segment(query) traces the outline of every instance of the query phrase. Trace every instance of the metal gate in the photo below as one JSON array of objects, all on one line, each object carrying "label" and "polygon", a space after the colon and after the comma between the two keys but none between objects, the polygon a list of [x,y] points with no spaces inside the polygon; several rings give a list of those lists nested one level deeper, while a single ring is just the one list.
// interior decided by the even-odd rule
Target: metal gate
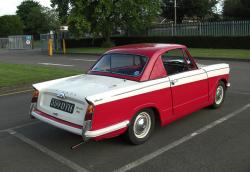
[{"label": "metal gate", "polygon": [[11,49],[32,49],[33,47],[32,43],[33,39],[32,35],[17,35],[13,36],[9,36],[8,39],[8,48]]},{"label": "metal gate", "polygon": [[40,34],[40,46],[42,51],[48,51],[48,40],[51,38],[53,42],[53,50],[55,51],[59,51],[61,50],[61,46],[60,35],[57,33],[49,34],[51,33],[47,33],[45,34]]},{"label": "metal gate", "polygon": [[48,41],[51,37],[52,36],[48,33],[44,34],[40,34],[40,46],[42,51],[47,51],[48,49]]}]

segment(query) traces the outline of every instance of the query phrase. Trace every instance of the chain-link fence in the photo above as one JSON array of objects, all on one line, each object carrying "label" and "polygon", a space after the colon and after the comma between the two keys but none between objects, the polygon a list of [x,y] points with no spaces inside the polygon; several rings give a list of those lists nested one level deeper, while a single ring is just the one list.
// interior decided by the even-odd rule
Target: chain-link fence
[{"label": "chain-link fence", "polygon": [[6,49],[8,46],[8,38],[0,38],[0,49]]},{"label": "chain-link fence", "polygon": [[33,47],[32,43],[33,39],[34,38],[30,35],[16,35],[14,36],[9,36],[8,39],[8,48],[11,49],[32,49]]}]

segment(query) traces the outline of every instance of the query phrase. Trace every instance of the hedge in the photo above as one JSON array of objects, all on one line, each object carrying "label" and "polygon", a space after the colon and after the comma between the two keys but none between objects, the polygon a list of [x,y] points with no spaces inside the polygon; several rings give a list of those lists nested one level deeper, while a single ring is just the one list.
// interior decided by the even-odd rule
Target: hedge
[{"label": "hedge", "polygon": [[[234,49],[250,49],[250,36],[246,37],[112,37],[111,39],[115,44],[116,45],[122,45],[136,43],[174,43],[186,45],[187,47],[194,48],[213,48]],[[104,42],[104,38],[99,38],[95,39],[89,38],[85,38],[87,39],[70,39],[66,40],[66,44],[68,48],[92,47],[100,47],[103,42]]]}]

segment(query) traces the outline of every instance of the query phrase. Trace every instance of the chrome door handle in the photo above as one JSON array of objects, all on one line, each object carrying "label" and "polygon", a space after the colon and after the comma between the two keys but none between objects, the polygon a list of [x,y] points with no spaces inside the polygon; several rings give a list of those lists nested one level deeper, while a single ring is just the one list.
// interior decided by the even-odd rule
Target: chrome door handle
[{"label": "chrome door handle", "polygon": [[179,81],[176,79],[171,81],[171,85],[174,85]]}]

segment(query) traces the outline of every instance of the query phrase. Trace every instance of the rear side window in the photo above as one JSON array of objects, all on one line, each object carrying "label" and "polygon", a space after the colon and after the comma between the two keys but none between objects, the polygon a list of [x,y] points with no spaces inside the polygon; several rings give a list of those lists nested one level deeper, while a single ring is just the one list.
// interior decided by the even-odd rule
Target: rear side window
[{"label": "rear side window", "polygon": [[161,56],[164,67],[168,75],[178,74],[179,73],[183,72],[188,71],[188,66],[184,57],[182,49],[175,49],[166,52]]},{"label": "rear side window", "polygon": [[91,70],[92,71],[97,71],[111,73],[119,74],[123,75],[134,76],[138,76],[142,73],[144,68],[147,63],[148,59],[147,57],[143,56],[128,54],[107,54],[102,57]]}]

